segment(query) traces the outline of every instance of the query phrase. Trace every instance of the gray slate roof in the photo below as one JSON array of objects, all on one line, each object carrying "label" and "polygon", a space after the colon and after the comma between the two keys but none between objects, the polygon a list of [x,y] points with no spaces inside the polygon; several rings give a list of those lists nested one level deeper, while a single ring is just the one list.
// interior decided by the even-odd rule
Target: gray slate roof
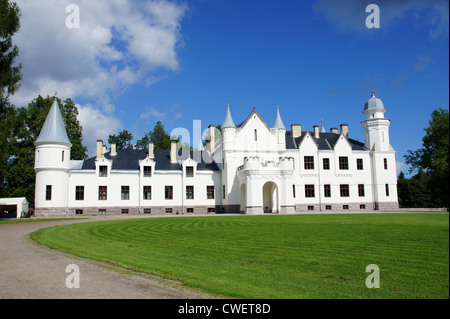
[{"label": "gray slate roof", "polygon": [[[117,150],[117,156],[112,157],[109,151],[103,155],[108,159],[113,159],[112,170],[139,170],[139,160],[146,159],[148,151],[146,150],[130,150],[126,149],[124,150]],[[209,156],[203,152],[204,159],[199,151],[180,151],[178,153],[178,159],[186,159],[190,156],[194,161],[198,158],[202,160],[197,163],[197,171],[218,171],[219,169],[214,162],[210,163]],[[170,163],[170,150],[154,150],[155,169],[156,171],[161,170],[177,170],[181,171],[182,169],[181,165],[177,163]],[[92,157],[85,160],[81,168],[83,170],[90,170],[95,169],[95,161],[96,157]]]},{"label": "gray slate roof", "polygon": [[[312,133],[311,135],[318,145],[318,150],[333,150],[334,146],[338,139],[340,135],[335,133],[327,132],[319,132],[319,138],[315,138]],[[301,137],[292,138],[292,131],[286,131],[286,149],[298,149],[298,146],[306,135],[307,131],[302,131]],[[347,141],[351,144],[353,150],[368,150],[363,143],[347,137]]]},{"label": "gray slate roof", "polygon": [[55,99],[50,109],[44,124],[42,128],[38,138],[35,143],[37,144],[42,143],[58,143],[65,144],[70,146],[71,144],[69,140],[63,119],[56,98]]}]

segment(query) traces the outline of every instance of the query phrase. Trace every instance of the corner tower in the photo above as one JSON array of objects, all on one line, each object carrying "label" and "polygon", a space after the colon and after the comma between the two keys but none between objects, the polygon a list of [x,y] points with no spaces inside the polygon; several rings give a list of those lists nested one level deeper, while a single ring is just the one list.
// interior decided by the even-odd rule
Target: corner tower
[{"label": "corner tower", "polygon": [[372,95],[370,99],[365,102],[363,113],[366,115],[366,120],[361,123],[364,130],[365,140],[365,145],[368,149],[372,150],[385,151],[389,151],[390,149],[389,132],[390,120],[385,118],[384,114],[386,110],[383,103],[380,99],[376,97],[372,90]]},{"label": "corner tower", "polygon": [[63,119],[58,104],[56,96],[39,135],[35,143],[36,148],[35,159],[36,182],[35,189],[35,210],[37,215],[50,215],[66,213],[68,201],[68,187],[70,163],[70,150],[71,144],[69,140]]}]

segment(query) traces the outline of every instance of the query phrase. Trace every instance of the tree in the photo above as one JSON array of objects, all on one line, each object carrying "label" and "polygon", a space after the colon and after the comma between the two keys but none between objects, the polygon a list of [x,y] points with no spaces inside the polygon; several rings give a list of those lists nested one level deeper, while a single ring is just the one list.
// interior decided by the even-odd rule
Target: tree
[{"label": "tree", "polygon": [[[19,108],[12,111],[15,124],[11,132],[11,137],[7,142],[7,149],[8,159],[6,162],[6,168],[3,189],[4,193],[3,196],[12,197],[26,197],[29,202],[34,202],[35,173],[34,166],[35,147],[34,143],[38,137],[55,97],[48,97],[44,98],[39,96],[28,104],[28,108]],[[87,158],[87,148],[82,145],[82,129],[77,118],[78,111],[75,105],[70,99],[66,99],[63,104],[59,98],[58,101],[69,138],[72,145],[71,154],[71,159],[82,159]]]},{"label": "tree", "polygon": [[449,169],[448,165],[449,157],[449,110],[440,109],[433,111],[429,122],[430,126],[424,129],[426,133],[422,140],[422,148],[415,151],[409,150],[405,156],[405,162],[411,166],[410,173],[414,170],[421,169],[428,175],[430,179],[428,187],[432,195],[432,202],[434,206],[443,206],[448,207],[449,203]]},{"label": "tree", "polygon": [[171,139],[170,135],[166,132],[163,125],[161,121],[158,121],[155,125],[153,131],[148,131],[142,138],[137,141],[136,147],[139,147],[143,149],[148,149],[149,142],[153,142],[155,150],[166,150],[170,149]]},{"label": "tree", "polygon": [[20,29],[20,11],[16,3],[10,3],[6,0],[0,0],[0,124],[0,196],[4,196],[4,189],[6,168],[6,164],[8,159],[7,142],[10,137],[10,132],[14,125],[15,110],[11,107],[9,100],[9,95],[14,94],[19,87],[19,83],[22,77],[21,70],[21,64],[15,66],[15,60],[19,53],[17,46],[13,46],[12,37]]},{"label": "tree", "polygon": [[133,134],[129,132],[126,130],[122,130],[122,131],[117,134],[119,135],[113,134],[114,135],[109,135],[108,139],[108,143],[110,144],[112,143],[116,143],[117,150],[118,149],[133,149],[133,144],[132,146],[131,142],[133,139]]}]

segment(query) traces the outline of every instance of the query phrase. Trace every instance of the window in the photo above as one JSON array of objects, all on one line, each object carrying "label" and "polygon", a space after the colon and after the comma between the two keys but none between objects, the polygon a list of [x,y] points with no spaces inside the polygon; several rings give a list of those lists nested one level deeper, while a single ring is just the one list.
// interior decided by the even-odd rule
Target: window
[{"label": "window", "polygon": [[357,160],[357,170],[363,170],[363,159],[359,158]]},{"label": "window", "polygon": [[62,162],[64,162],[64,156],[65,152],[63,150],[62,152]]},{"label": "window", "polygon": [[101,200],[107,200],[107,186],[99,186],[99,195],[98,199]]},{"label": "window", "polygon": [[165,208],[165,213],[172,213],[172,211],[173,213],[172,208]]},{"label": "window", "polygon": [[129,200],[129,186],[121,186],[121,200]]},{"label": "window", "polygon": [[305,185],[305,197],[309,198],[314,197],[315,197],[314,186],[315,185]]},{"label": "window", "polygon": [[150,208],[146,208],[145,210],[144,208],[144,214],[150,214],[151,213],[151,209]]},{"label": "window", "polygon": [[339,169],[343,170],[347,170],[349,169],[348,162],[348,157],[339,157]]},{"label": "window", "polygon": [[364,197],[365,195],[365,191],[364,184],[358,184],[358,193],[359,197]]},{"label": "window", "polygon": [[385,184],[386,197],[387,196],[389,196],[389,184]]},{"label": "window", "polygon": [[308,206],[308,211],[313,211],[314,210],[314,206],[310,205],[312,206]]},{"label": "window", "polygon": [[257,131],[255,128],[254,133],[254,140],[257,141]]},{"label": "window", "polygon": [[360,209],[366,209],[366,205],[365,204],[361,204],[360,207]]},{"label": "window", "polygon": [[107,166],[100,166],[99,169],[99,176],[102,177],[107,177]]},{"label": "window", "polygon": [[304,168],[307,169],[314,169],[314,157],[312,156],[304,156]]},{"label": "window", "polygon": [[46,195],[45,199],[49,201],[50,199],[51,201],[52,193],[52,185],[46,185]]},{"label": "window", "polygon": [[325,170],[329,170],[330,168],[330,163],[329,158],[323,158],[323,169]]},{"label": "window", "polygon": [[343,197],[349,197],[349,185],[347,184],[341,184],[340,187],[340,196]]},{"label": "window", "polygon": [[331,197],[331,185],[329,184],[325,184],[324,187],[324,197]]},{"label": "window", "polygon": [[194,213],[194,208],[186,208],[186,212],[189,213]]},{"label": "window", "polygon": [[145,166],[144,165],[143,170],[144,177],[151,177],[152,175],[152,167],[150,166]]},{"label": "window", "polygon": [[222,190],[222,196],[224,200],[226,196],[225,188],[225,185],[223,185]]},{"label": "window", "polygon": [[207,212],[210,213],[215,213],[215,208],[208,207]]},{"label": "window", "polygon": [[75,200],[84,200],[84,186],[76,186]]},{"label": "window", "polygon": [[76,215],[80,215],[83,214],[83,210],[81,209],[76,209],[75,212]]},{"label": "window", "polygon": [[98,212],[99,215],[105,215],[106,213],[106,209],[99,209]]},{"label": "window", "polygon": [[129,210],[127,209],[122,209],[121,212],[123,214],[128,214],[129,212]]},{"label": "window", "polygon": [[151,200],[152,196],[151,191],[151,186],[143,186],[143,199],[146,200]]},{"label": "window", "polygon": [[207,186],[207,199],[214,199],[214,186]]},{"label": "window", "polygon": [[330,205],[326,205],[325,208],[327,210],[331,210],[332,208],[332,206]]},{"label": "window", "polygon": [[186,186],[186,199],[194,199],[194,186]]},{"label": "window", "polygon": [[388,168],[387,158],[384,158],[384,169],[387,170]]},{"label": "window", "polygon": [[350,209],[349,208],[349,205],[343,205],[343,209],[346,210]]},{"label": "window", "polygon": [[186,166],[186,177],[193,177],[194,175],[194,167],[192,166]]},{"label": "window", "polygon": [[170,200],[173,199],[173,186],[165,186],[165,198],[166,200]]},{"label": "window", "polygon": [[293,193],[293,198],[296,198],[296,192],[295,185],[296,184],[292,185]]}]

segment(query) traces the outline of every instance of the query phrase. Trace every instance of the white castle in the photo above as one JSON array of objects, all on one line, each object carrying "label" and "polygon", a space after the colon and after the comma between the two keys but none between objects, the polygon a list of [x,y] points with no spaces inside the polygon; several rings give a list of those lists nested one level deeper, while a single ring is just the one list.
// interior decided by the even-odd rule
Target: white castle
[{"label": "white castle", "polygon": [[204,151],[181,151],[173,141],[170,150],[155,150],[150,142],[147,149],[120,150],[112,143],[109,153],[101,140],[97,140],[97,153],[95,157],[80,161],[70,160],[70,143],[56,99],[51,108],[36,143],[35,166],[36,173],[35,212],[37,216],[85,214],[181,214],[234,213],[257,214],[271,213],[288,214],[306,211],[355,211],[390,210],[398,208],[395,152],[389,141],[390,120],[384,117],[385,109],[382,101],[373,94],[364,106],[365,120],[361,122],[365,138],[364,143],[348,138],[348,125],[342,124],[328,132],[314,125],[313,132],[303,131],[300,124],[292,124],[289,131],[285,128],[278,109],[273,127],[269,127],[254,108],[242,124],[235,125],[228,106],[221,132],[209,125],[209,144]]}]

